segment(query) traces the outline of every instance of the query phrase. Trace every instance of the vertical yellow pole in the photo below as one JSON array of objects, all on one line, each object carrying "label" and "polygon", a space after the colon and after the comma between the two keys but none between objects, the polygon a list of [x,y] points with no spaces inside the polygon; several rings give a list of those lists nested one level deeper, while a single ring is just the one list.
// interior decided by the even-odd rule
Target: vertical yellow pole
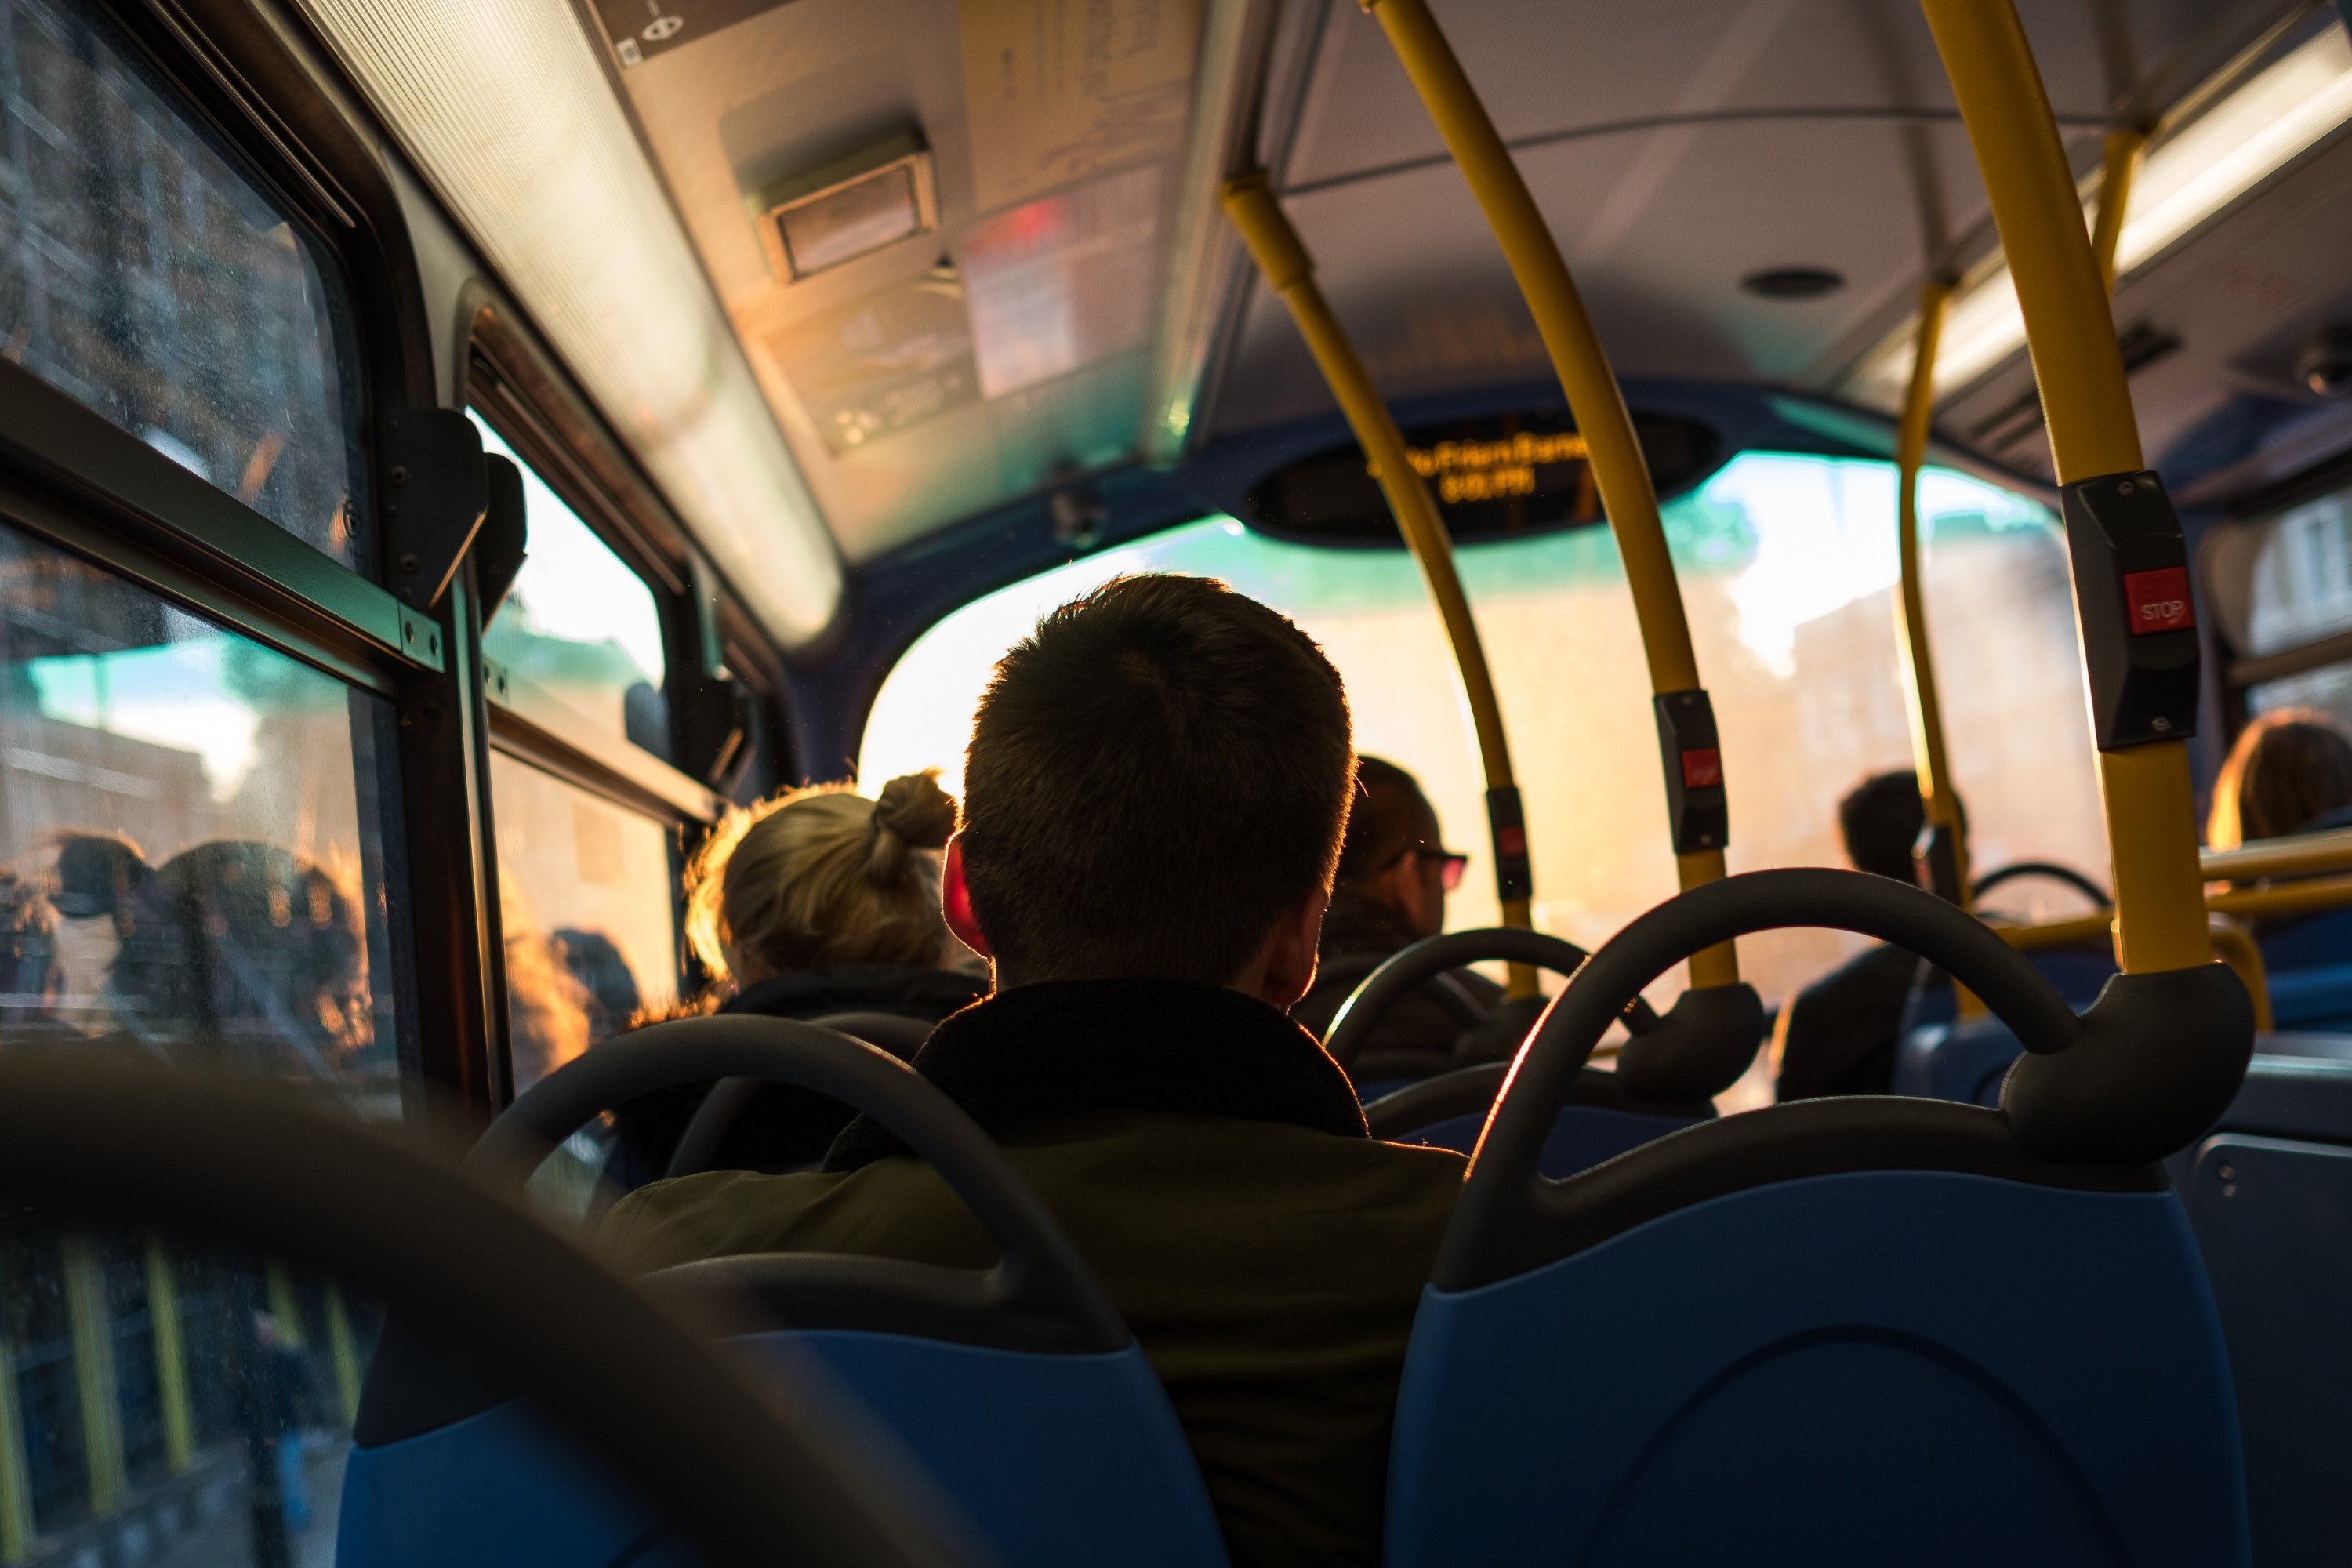
[{"label": "vertical yellow pole", "polygon": [[0,1331],[0,1562],[16,1563],[28,1555],[35,1537],[36,1524],[26,1458],[25,1431],[17,1391],[16,1345],[5,1331]]},{"label": "vertical yellow pole", "polygon": [[[2143,470],[2143,454],[2101,275],[2082,222],[2079,199],[2031,51],[2011,0],[1922,0],[1988,191],[2027,328],[2057,477],[2062,485]],[[2184,742],[2162,741],[2098,752],[2116,902],[2116,958],[2125,973],[2145,973],[2200,966],[2213,960],[2203,905],[2190,776]]]},{"label": "vertical yellow pole", "polygon": [[[1362,0],[1379,22],[1489,221],[1537,324],[1589,453],[1590,466],[1625,569],[1640,625],[1655,697],[1697,691],[1701,686],[1688,626],[1649,473],[1618,384],[1568,268],[1514,162],[1423,0]],[[1739,980],[1735,947],[1726,942],[1695,955],[1688,962],[1691,984],[1702,988],[1732,984]],[[1719,845],[1677,852],[1678,880],[1685,889],[1720,879],[1726,872],[1724,850]]]},{"label": "vertical yellow pole", "polygon": [[344,1300],[339,1287],[331,1281],[325,1289],[328,1337],[342,1419],[347,1426],[355,1420],[361,1390],[361,1372]]},{"label": "vertical yellow pole", "polygon": [[120,1508],[129,1490],[120,1426],[119,1387],[112,1349],[111,1323],[102,1261],[92,1239],[76,1235],[62,1240],[62,1268],[80,1409],[90,1506],[94,1514],[103,1518]]},{"label": "vertical yellow pole", "polygon": [[194,1448],[185,1354],[174,1275],[167,1249],[160,1237],[150,1237],[144,1248],[148,1297],[166,1463],[173,1473],[185,1472],[193,1462]]},{"label": "vertical yellow pole", "polygon": [[299,1310],[299,1301],[283,1265],[274,1258],[265,1263],[265,1282],[270,1314],[276,1323],[279,1342],[290,1348],[300,1349],[308,1342]]},{"label": "vertical yellow pole", "polygon": [[[1223,204],[1268,285],[1285,301],[1367,458],[1407,543],[1421,566],[1455,657],[1483,762],[1490,803],[1499,795],[1517,795],[1507,741],[1483,646],[1454,563],[1445,527],[1419,473],[1411,466],[1405,442],[1313,278],[1313,263],[1261,172],[1227,181]],[[1537,994],[1535,970],[1527,964],[1510,965],[1510,995],[1522,998]],[[1532,925],[1529,899],[1505,895],[1504,923],[1523,929]],[[1515,826],[1496,822],[1497,839]],[[1519,853],[1525,855],[1524,829],[1520,826]]]},{"label": "vertical yellow pole", "polygon": [[1951,289],[1948,281],[1937,279],[1923,288],[1915,363],[1897,431],[1899,589],[1895,602],[1896,628],[1924,814],[1933,834],[1949,848],[1949,865],[1934,868],[1938,879],[1949,878],[1955,885],[1935,889],[1966,908],[1969,905],[1969,869],[1958,797],[1950,775],[1938,688],[1925,616],[1918,501],[1919,479],[1934,416],[1934,366]]}]

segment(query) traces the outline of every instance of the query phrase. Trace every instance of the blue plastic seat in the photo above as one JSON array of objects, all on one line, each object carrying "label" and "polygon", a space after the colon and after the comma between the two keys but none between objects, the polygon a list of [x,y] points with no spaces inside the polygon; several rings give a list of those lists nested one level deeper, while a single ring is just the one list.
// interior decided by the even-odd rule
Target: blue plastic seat
[{"label": "blue plastic seat", "polygon": [[[1160,1382],[1073,1247],[992,1143],[956,1106],[891,1056],[814,1026],[733,1015],[665,1024],[604,1045],[532,1088],[486,1136],[475,1157],[489,1170],[522,1170],[600,1110],[666,1084],[747,1076],[806,1087],[869,1111],[919,1152],[965,1200],[1000,1247],[1002,1260],[985,1274],[863,1257],[788,1254],[719,1258],[657,1271],[642,1285],[705,1316],[723,1312],[771,1324],[729,1341],[751,1375],[791,1364],[793,1388],[832,1388],[824,1427],[930,1486],[938,1525],[1009,1568],[1117,1562],[1161,1568],[1223,1568],[1227,1556],[1198,1468]],[[511,1397],[494,1368],[446,1362],[421,1331],[393,1319],[371,1367],[345,1477],[337,1561],[345,1568],[635,1568],[672,1553],[667,1527],[589,1468]]]},{"label": "blue plastic seat", "polygon": [[[2252,1022],[2242,992],[2219,969],[2135,977],[2126,1011],[2082,1017],[1983,925],[1924,893],[1882,879],[1811,870],[1749,874],[1694,889],[1625,928],[1570,985],[1520,1058],[1457,1206],[1408,1347],[1392,1448],[1386,1562],[1393,1568],[1465,1563],[1803,1563],[1809,1568],[2000,1564],[2241,1568],[2248,1562],[2245,1489],[2236,1408],[2216,1305],[2183,1206],[2154,1157],[2216,1116],[2242,1074]],[[1556,1110],[1622,1000],[1695,949],[1763,928],[1834,925],[1906,945],[1949,969],[2036,1047],[2003,1109],[1878,1096],[1798,1101],[1679,1130],[1564,1181],[1538,1174]],[[2158,1044],[2140,1021],[2154,1016],[2184,1026]]]},{"label": "blue plastic seat", "polygon": [[[1564,1176],[1607,1161],[1664,1135],[1716,1116],[1712,1104],[1703,1101],[1663,1105],[1633,1100],[1617,1087],[1613,1074],[1588,1069],[1580,1076],[1570,1102],[1559,1110],[1538,1167],[1546,1176]],[[1374,1137],[1472,1153],[1508,1068],[1503,1063],[1463,1068],[1367,1100],[1364,1112]]]}]

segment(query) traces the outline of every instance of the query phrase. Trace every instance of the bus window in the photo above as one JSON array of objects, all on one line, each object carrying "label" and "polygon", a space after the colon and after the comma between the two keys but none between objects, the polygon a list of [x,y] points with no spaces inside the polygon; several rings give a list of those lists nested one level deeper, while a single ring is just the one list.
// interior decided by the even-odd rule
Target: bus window
[{"label": "bus window", "polygon": [[376,799],[378,739],[391,721],[383,701],[184,612],[77,559],[0,531],[0,1021],[10,1037],[114,1040],[175,1059],[235,1061],[273,1073],[326,1079],[394,1106],[395,1043],[384,928],[383,837]]},{"label": "bus window", "polygon": [[677,1001],[679,964],[670,828],[504,754],[493,754],[491,767],[514,1090],[520,1091],[627,1024],[638,1011],[666,1009]]},{"label": "bus window", "polygon": [[[2245,599],[2243,654],[2251,659],[2303,662],[2293,656],[2352,629],[2352,492],[2337,490],[2252,523],[2242,531],[2249,537],[2230,552],[2252,560]],[[2249,685],[2244,693],[2247,711],[2256,714],[2284,708],[2315,708],[2352,728],[2352,662],[2338,658]]]},{"label": "bus window", "polygon": [[368,570],[369,555],[359,531],[358,398],[345,392],[352,361],[330,267],[303,229],[279,210],[226,150],[172,106],[129,47],[119,46],[89,6],[14,0],[0,18],[0,353],[344,564]]},{"label": "bus window", "polygon": [[[1894,468],[1885,463],[1750,451],[1664,510],[1702,668],[1708,671],[1730,767],[1733,869],[1840,862],[1833,806],[1865,773],[1910,766],[1908,723],[1897,679],[1891,594],[1896,576]],[[1290,614],[1323,644],[1349,685],[1360,750],[1395,760],[1421,776],[1451,837],[1478,850],[1483,785],[1454,666],[1416,567],[1402,550],[1325,549],[1272,538],[1214,517],[1087,558],[974,601],[920,637],[883,683],[864,739],[859,774],[877,779],[937,764],[955,789],[971,716],[991,663],[1045,610],[1121,572],[1170,571],[1213,575]],[[1538,926],[1590,946],[1675,891],[1675,873],[1657,797],[1655,731],[1633,613],[1609,532],[1590,527],[1469,546],[1457,556],[1505,705],[1535,847]],[[1948,675],[1948,719],[1985,865],[2028,858],[2104,865],[2104,835],[2086,734],[2063,546],[2046,507],[1959,473],[1930,469],[1924,481],[1932,623]],[[1859,938],[1797,930],[1742,941],[1742,966],[1769,999],[1786,994],[1856,949]],[[1448,917],[1456,927],[1493,924],[1497,913],[1487,856],[1476,853]]]},{"label": "bus window", "polygon": [[484,652],[509,675],[507,700],[527,711],[534,700],[555,702],[598,729],[667,759],[670,752],[668,713],[664,695],[667,669],[659,610],[653,592],[489,426],[470,412],[487,450],[513,459],[521,470],[527,513],[527,555],[511,591],[484,635]]}]

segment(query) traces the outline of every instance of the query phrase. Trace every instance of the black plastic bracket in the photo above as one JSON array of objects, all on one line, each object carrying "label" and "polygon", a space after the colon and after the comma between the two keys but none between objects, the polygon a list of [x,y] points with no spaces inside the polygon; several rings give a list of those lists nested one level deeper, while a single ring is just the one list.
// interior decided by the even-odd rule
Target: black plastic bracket
[{"label": "black plastic bracket", "polygon": [[385,421],[383,530],[386,585],[408,605],[428,611],[436,607],[484,521],[489,503],[489,478],[478,431],[464,414],[447,408],[407,409]]},{"label": "black plastic bracket", "polygon": [[1486,805],[1495,863],[1497,898],[1503,901],[1532,898],[1533,881],[1520,790],[1515,785],[1486,791]]},{"label": "black plastic bracket", "polygon": [[501,455],[487,454],[487,502],[484,518],[471,546],[476,564],[475,586],[480,601],[480,620],[487,627],[509,593],[525,560],[528,533],[526,504],[520,466]]},{"label": "black plastic bracket", "polygon": [[1657,694],[1654,699],[1666,787],[1670,831],[1675,853],[1687,854],[1723,848],[1728,844],[1727,802],[1717,731],[1708,693],[1703,689]]},{"label": "black plastic bracket", "polygon": [[2158,475],[2145,471],[2089,479],[2063,487],[2063,510],[2096,746],[2105,751],[2188,738],[2196,732],[2201,658],[2183,531]]},{"label": "black plastic bracket", "polygon": [[2077,1163],[2155,1161],[2193,1143],[2225,1113],[2243,1081],[2255,1042],[2253,1006],[2244,985],[2227,965],[2212,963],[2187,969],[2113,975],[2081,1021],[2077,1037],[2062,1051],[2021,1055],[2004,1078],[2000,1104],[2021,1145],[2040,1158]]}]

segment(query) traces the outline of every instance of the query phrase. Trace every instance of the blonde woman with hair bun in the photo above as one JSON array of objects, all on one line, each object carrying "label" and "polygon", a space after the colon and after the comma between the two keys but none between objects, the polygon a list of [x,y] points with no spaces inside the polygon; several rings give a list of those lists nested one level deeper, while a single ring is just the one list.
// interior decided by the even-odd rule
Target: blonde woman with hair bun
[{"label": "blonde woman with hair bun", "polygon": [[[933,1024],[979,999],[988,990],[984,968],[949,931],[940,910],[940,851],[956,827],[956,805],[929,772],[894,778],[872,799],[845,782],[805,786],[730,812],[716,826],[686,870],[686,939],[714,981],[698,1010],[810,1019],[845,1013],[888,1013]],[[749,1106],[718,1152],[719,1168],[778,1172],[814,1165],[851,1115],[849,1109],[812,1092],[772,1086]],[[658,1178],[710,1085],[704,1082],[639,1099],[614,1116],[614,1146],[604,1173],[624,1188]]]}]

